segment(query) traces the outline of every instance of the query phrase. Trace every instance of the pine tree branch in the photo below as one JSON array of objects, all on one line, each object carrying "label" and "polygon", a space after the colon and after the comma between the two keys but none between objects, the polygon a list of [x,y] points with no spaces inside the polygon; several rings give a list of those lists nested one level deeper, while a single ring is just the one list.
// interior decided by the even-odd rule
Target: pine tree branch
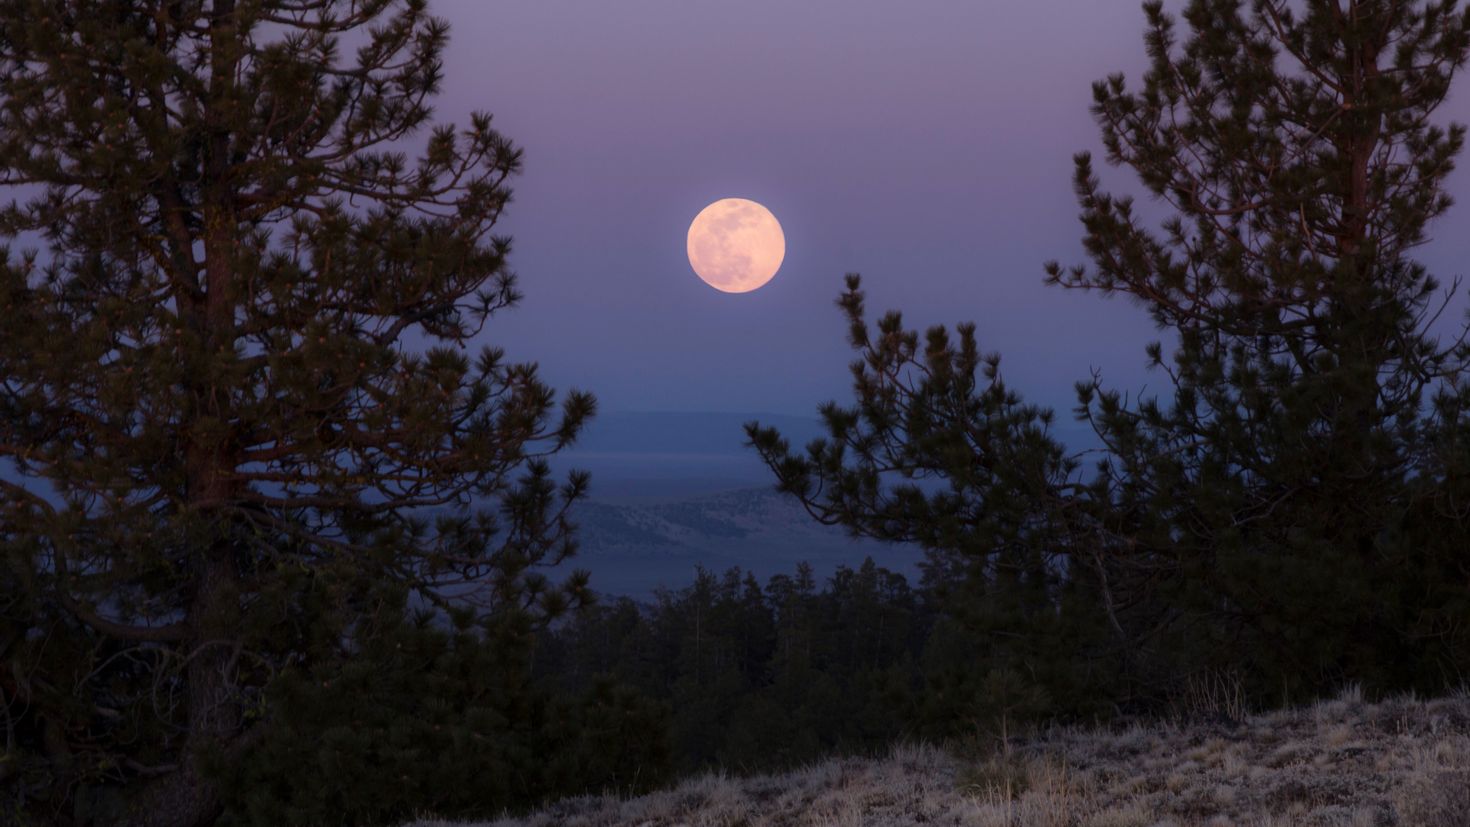
[{"label": "pine tree branch", "polygon": [[51,559],[55,569],[56,588],[55,593],[59,602],[82,622],[100,633],[121,640],[144,642],[178,642],[190,639],[191,631],[186,624],[177,623],[154,626],[140,626],[121,623],[103,617],[94,609],[72,595],[67,584],[70,574],[65,552],[61,548],[62,543],[53,543]]}]

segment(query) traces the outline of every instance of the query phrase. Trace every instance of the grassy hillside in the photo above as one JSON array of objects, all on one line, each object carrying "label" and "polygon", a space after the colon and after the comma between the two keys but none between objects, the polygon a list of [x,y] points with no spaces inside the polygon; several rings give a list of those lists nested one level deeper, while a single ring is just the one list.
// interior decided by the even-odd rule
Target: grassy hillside
[{"label": "grassy hillside", "polygon": [[[1061,729],[1002,745],[975,757],[919,746],[899,747],[887,759],[837,759],[785,775],[740,779],[713,775],[687,781],[674,789],[634,799],[613,796],[570,799],[528,818],[503,820],[475,827],[693,827],[951,825],[973,827],[1149,827],[1156,825],[1227,827],[1467,827],[1470,823],[1470,694],[1428,702],[1406,698],[1371,705],[1350,694],[1303,709],[1247,717],[1238,723],[1216,714],[1213,721],[1138,725],[1091,731]],[[451,827],[447,822],[423,821],[413,827]]]}]

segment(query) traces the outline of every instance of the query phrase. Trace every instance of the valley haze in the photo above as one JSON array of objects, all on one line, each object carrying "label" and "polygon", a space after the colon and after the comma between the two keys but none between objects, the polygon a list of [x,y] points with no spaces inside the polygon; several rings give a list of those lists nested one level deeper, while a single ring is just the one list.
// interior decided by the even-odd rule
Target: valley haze
[{"label": "valley haze", "polygon": [[[553,458],[552,465],[560,474],[576,468],[592,473],[589,500],[574,507],[581,552],[566,566],[589,569],[595,591],[646,599],[659,587],[681,587],[689,583],[700,566],[717,574],[736,566],[763,580],[777,573],[791,573],[800,562],[808,562],[819,579],[830,575],[840,566],[857,567],[869,556],[877,565],[916,579],[922,554],[919,548],[852,537],[843,528],[816,523],[795,500],[777,492],[773,474],[745,444],[744,424],[753,420],[778,428],[796,449],[826,434],[817,418],[770,413],[615,411],[597,415],[575,447]],[[1081,426],[1063,427],[1054,432],[1075,451],[1092,447],[1096,439]]]}]

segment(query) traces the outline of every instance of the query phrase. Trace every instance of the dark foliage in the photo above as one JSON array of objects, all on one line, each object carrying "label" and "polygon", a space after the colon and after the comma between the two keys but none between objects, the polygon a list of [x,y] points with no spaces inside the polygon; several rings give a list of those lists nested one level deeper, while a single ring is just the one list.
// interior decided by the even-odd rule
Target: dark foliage
[{"label": "dark foliage", "polygon": [[1462,338],[1443,342],[1433,323],[1450,296],[1411,254],[1451,204],[1443,186],[1464,143],[1465,126],[1436,124],[1436,114],[1470,49],[1470,14],[1451,2],[1360,0],[1348,3],[1192,2],[1183,13],[1190,33],[1181,39],[1157,2],[1147,4],[1149,69],[1135,92],[1116,76],[1095,85],[1095,111],[1110,162],[1131,168],[1150,193],[1174,211],[1158,232],[1145,229],[1130,200],[1102,192],[1086,157],[1078,157],[1075,178],[1092,268],[1048,268],[1055,284],[1135,299],[1176,341],[1171,358],[1156,344],[1148,356],[1173,384],[1173,399],[1135,402],[1095,381],[1081,388],[1081,409],[1110,449],[1086,498],[1123,588],[1149,593],[1128,630],[1136,639],[1153,638],[1172,651],[1156,676],[1241,666],[1253,694],[1279,701],[1323,692],[1350,680],[1375,691],[1440,689],[1462,680],[1470,658],[1465,622],[1467,522],[1453,504],[1460,496],[1467,355]]},{"label": "dark foliage", "polygon": [[[418,0],[0,0],[0,238],[13,245],[0,251],[0,580],[5,813],[46,823],[193,825],[211,822],[223,805],[214,779],[271,736],[273,679],[339,668],[338,643],[363,631],[361,581],[391,584],[446,611],[452,591],[473,583],[482,606],[519,608],[518,622],[538,627],[585,597],[584,576],[559,585],[536,571],[574,552],[565,510],[584,490],[581,476],[557,486],[541,459],[571,442],[594,405],[583,393],[558,400],[529,364],[511,364],[500,351],[463,352],[493,314],[518,300],[507,240],[493,234],[521,154],[478,113],[463,130],[430,122],[448,28]],[[455,644],[443,681],[489,655]],[[519,702],[510,694],[449,699],[467,710]],[[409,698],[397,699],[413,720],[433,720]],[[407,679],[390,668],[377,692]]]},{"label": "dark foliage", "polygon": [[1373,692],[1441,689],[1463,682],[1470,667],[1470,525],[1464,508],[1470,347],[1438,336],[1439,284],[1411,255],[1451,202],[1442,187],[1464,142],[1464,126],[1436,124],[1434,116],[1470,49],[1470,14],[1455,3],[1408,0],[1194,0],[1185,6],[1186,37],[1157,1],[1144,4],[1150,66],[1136,92],[1118,75],[1096,84],[1094,110],[1110,162],[1130,168],[1167,214],[1156,232],[1132,199],[1103,193],[1086,154],[1076,160],[1075,180],[1092,268],[1047,266],[1050,283],[1131,298],[1172,338],[1148,347],[1148,357],[1173,385],[1171,396],[1133,398],[1092,379],[1079,384],[1079,415],[1106,445],[1093,468],[1048,436],[1051,413],[1025,404],[1003,384],[998,357],[981,355],[972,325],[917,335],[893,312],[870,328],[856,276],[839,302],[851,323],[855,404],[822,408],[830,436],[800,450],[754,423],[747,434],[785,489],[821,519],[869,536],[921,543],[938,573],[962,642],[947,659],[973,682],[1045,693],[1044,705],[1072,715],[1110,703],[1156,705],[1192,682],[1232,672],[1255,702],[1295,701],[1355,681]]},{"label": "dark foliage", "polygon": [[402,594],[381,599],[363,616],[339,658],[285,673],[271,684],[261,708],[273,718],[265,736],[228,775],[224,824],[398,825],[426,812],[447,818],[485,817],[530,806],[551,797],[611,790],[635,793],[664,778],[667,766],[664,710],[609,680],[595,681],[570,694],[531,680],[532,617],[516,611],[481,617],[458,611],[450,624],[432,611],[407,612]]},{"label": "dark foliage", "polygon": [[674,768],[684,773],[713,768],[737,771],[782,769],[834,753],[873,753],[901,738],[997,732],[1002,717],[1022,723],[1039,709],[1006,708],[973,686],[968,693],[940,697],[931,690],[945,681],[958,649],[951,638],[935,632],[942,613],[931,595],[868,559],[858,569],[842,568],[820,585],[805,564],[792,575],[776,575],[762,585],[736,568],[719,575],[701,570],[689,587],[661,592],[649,606],[627,599],[587,608],[542,641],[536,664],[542,675],[574,693],[611,678],[668,707]]}]

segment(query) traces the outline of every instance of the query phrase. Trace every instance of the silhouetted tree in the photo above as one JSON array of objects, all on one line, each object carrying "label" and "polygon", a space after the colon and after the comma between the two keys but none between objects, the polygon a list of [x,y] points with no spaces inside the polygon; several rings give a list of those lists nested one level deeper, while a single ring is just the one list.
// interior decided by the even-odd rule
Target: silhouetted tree
[{"label": "silhouetted tree", "polygon": [[689,586],[661,591],[652,604],[640,607],[631,601],[585,607],[537,643],[540,673],[574,695],[603,680],[618,683],[648,700],[666,704],[673,766],[686,772],[718,767],[738,771],[785,768],[835,752],[880,750],[909,730],[920,661],[931,621],[904,578],[867,560],[857,571],[842,567],[819,588],[810,566],[802,563],[793,575],[774,575],[764,588],[750,575],[733,568],[720,576],[701,569]]},{"label": "silhouetted tree", "polygon": [[378,589],[369,612],[359,616],[357,636],[361,641],[347,657],[289,671],[267,688],[272,724],[226,782],[224,823],[268,827],[285,824],[402,825],[427,812],[446,818],[488,817],[533,806],[553,795],[641,790],[662,779],[667,769],[666,710],[613,681],[595,677],[568,694],[534,679],[529,666],[533,651],[527,618],[507,613],[487,623],[470,611],[455,611],[448,629],[435,612],[409,610],[401,590]]},{"label": "silhouetted tree", "polygon": [[1104,459],[1091,474],[1047,435],[1050,413],[1025,405],[1001,382],[997,358],[979,354],[972,325],[919,337],[891,313],[869,330],[855,276],[841,300],[856,351],[854,407],[824,406],[829,437],[797,453],[775,431],[751,424],[747,434],[780,483],[818,518],[881,539],[914,541],[928,549],[934,593],[945,598],[960,642],[999,671],[981,680],[1004,689],[1014,672],[1042,689],[1108,698],[1154,697],[1201,671],[1247,672],[1254,694],[1322,690],[1348,679],[1376,688],[1437,687],[1461,678],[1468,663],[1465,511],[1467,346],[1435,337],[1438,283],[1410,255],[1451,202],[1442,187],[1464,140],[1464,127],[1437,125],[1433,119],[1470,47],[1470,14],[1453,2],[1410,0],[1192,0],[1183,11],[1191,33],[1181,44],[1160,2],[1145,3],[1150,68],[1134,93],[1119,74],[1095,85],[1095,112],[1111,162],[1130,168],[1170,213],[1153,232],[1130,198],[1103,193],[1086,154],[1077,157],[1075,178],[1092,268],[1046,266],[1052,284],[1132,297],[1175,339],[1148,347],[1149,358],[1174,384],[1171,398],[1130,399],[1093,378],[1079,385],[1080,413],[1105,443]]},{"label": "silhouetted tree", "polygon": [[1154,595],[1137,629],[1178,653],[1163,665],[1170,672],[1248,668],[1256,694],[1295,689],[1314,693],[1351,680],[1381,689],[1441,687],[1466,661],[1464,516],[1447,507],[1455,481],[1436,442],[1463,443],[1466,351],[1462,337],[1443,344],[1432,326],[1450,295],[1437,299],[1438,282],[1411,255],[1451,202],[1443,187],[1465,138],[1463,125],[1438,125],[1434,118],[1470,48],[1470,14],[1453,2],[1399,0],[1196,2],[1182,13],[1190,31],[1182,40],[1159,2],[1145,3],[1149,68],[1135,92],[1117,74],[1094,86],[1095,113],[1111,163],[1126,166],[1171,213],[1152,231],[1129,199],[1103,193],[1086,154],[1077,158],[1075,180],[1092,268],[1047,266],[1054,284],[1133,298],[1176,340],[1168,359],[1160,342],[1148,347],[1151,363],[1173,383],[1172,399],[1141,398],[1133,405],[1095,379],[1079,388],[1082,411],[1110,450],[1089,493],[1103,548],[1133,582],[1119,587]]},{"label": "silhouetted tree", "polygon": [[[12,805],[43,820],[206,824],[221,808],[207,765],[229,766],[261,733],[261,689],[280,670],[308,662],[354,629],[354,589],[333,587],[363,577],[399,583],[427,604],[447,603],[452,588],[481,583],[476,595],[530,627],[581,599],[582,577],[558,587],[533,570],[573,552],[565,507],[583,492],[580,476],[558,489],[538,458],[569,443],[594,404],[576,392],[558,406],[532,366],[508,363],[500,351],[461,352],[490,316],[518,299],[506,240],[492,235],[521,154],[478,113],[463,131],[436,125],[411,157],[408,142],[429,125],[448,27],[427,13],[425,0],[3,0],[0,4],[0,179],[14,199],[0,214],[0,235],[14,243],[0,266],[0,459],[21,476],[2,480],[5,585],[15,589],[5,608],[6,782],[20,784]],[[103,808],[107,792],[126,788],[128,816]],[[494,508],[467,512],[474,498],[488,498]]]},{"label": "silhouetted tree", "polygon": [[839,304],[849,321],[850,341],[859,358],[853,364],[855,403],[850,409],[830,402],[820,409],[829,434],[796,453],[775,430],[748,425],[749,440],[776,474],[780,488],[798,498],[818,520],[878,539],[916,544],[926,551],[926,597],[944,613],[924,659],[928,689],[916,699],[929,729],[944,733],[991,717],[981,686],[994,671],[1076,685],[1080,677],[1115,665],[1121,640],[1102,618],[1103,597],[1060,605],[1062,593],[1099,590],[1101,563],[1091,552],[1086,526],[1070,517],[1079,490],[1078,463],[1050,433],[1052,412],[1025,403],[1001,378],[999,357],[979,351],[973,325],[962,325],[954,337],[938,326],[923,336],[904,328],[901,314],[891,312],[870,327],[858,277],[851,276]]}]

